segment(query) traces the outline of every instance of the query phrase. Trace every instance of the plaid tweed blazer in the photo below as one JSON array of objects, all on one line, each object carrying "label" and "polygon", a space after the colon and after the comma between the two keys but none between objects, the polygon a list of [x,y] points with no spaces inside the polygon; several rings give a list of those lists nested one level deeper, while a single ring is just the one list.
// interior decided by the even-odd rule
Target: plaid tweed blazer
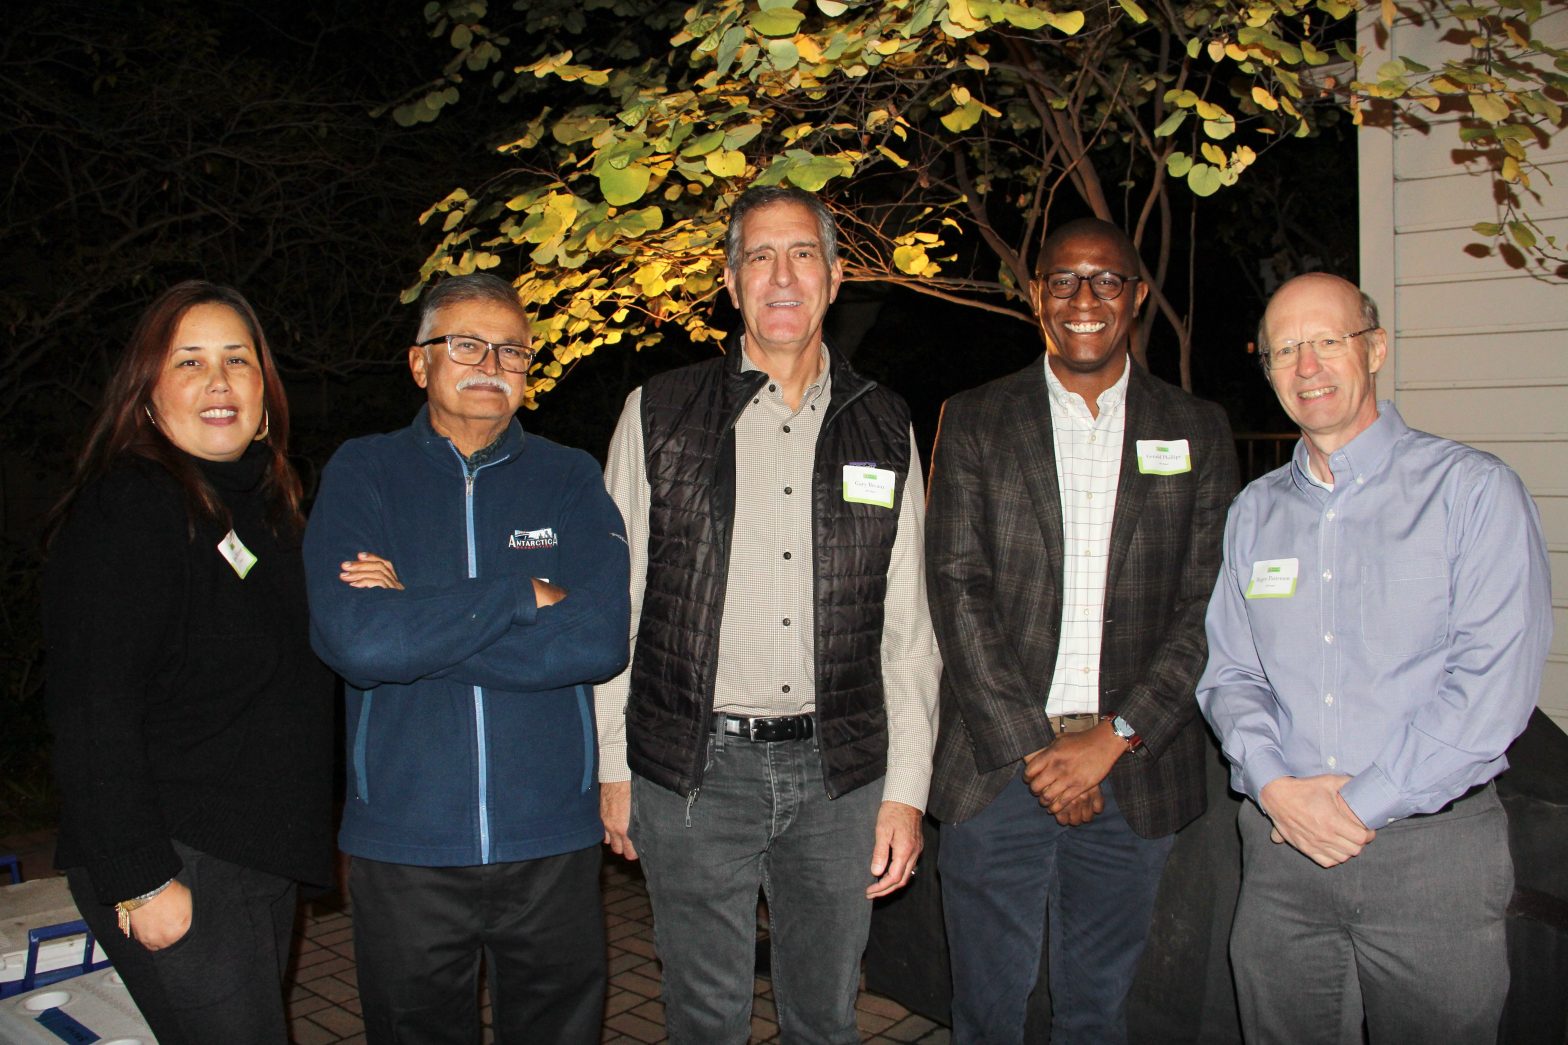
[{"label": "plaid tweed blazer", "polygon": [[[929,811],[940,820],[959,823],[983,809],[1018,771],[1022,758],[1051,741],[1045,706],[1055,663],[1062,610],[1064,536],[1043,358],[1021,371],[954,397],[944,405],[931,471],[926,545],[931,607],[944,664],[938,737]],[[1109,556],[1101,666],[1100,713],[1124,715],[1145,740],[1141,750],[1118,760],[1109,777],[1120,807],[1135,832],[1147,838],[1168,835],[1204,811],[1204,735],[1193,692],[1206,660],[1205,613],[1219,567],[1225,515],[1238,486],[1236,455],[1228,421],[1219,406],[1195,398],[1130,363],[1125,432]],[[1137,440],[1189,440],[1191,471],[1174,475],[1140,474],[1136,451]]]}]

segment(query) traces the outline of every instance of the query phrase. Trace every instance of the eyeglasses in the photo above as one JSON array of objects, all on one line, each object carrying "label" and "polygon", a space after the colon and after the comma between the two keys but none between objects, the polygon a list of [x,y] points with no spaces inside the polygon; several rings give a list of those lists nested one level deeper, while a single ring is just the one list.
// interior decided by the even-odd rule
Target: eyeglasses
[{"label": "eyeglasses", "polygon": [[1350,350],[1353,339],[1379,329],[1375,325],[1358,331],[1336,336],[1328,336],[1306,341],[1284,343],[1272,349],[1261,352],[1262,362],[1265,368],[1272,371],[1295,366],[1303,349],[1311,348],[1319,360],[1339,358]]},{"label": "eyeglasses", "polygon": [[415,347],[427,348],[445,341],[448,357],[455,363],[466,366],[479,366],[491,351],[495,352],[499,368],[511,373],[526,374],[535,353],[526,345],[502,343],[492,343],[472,335],[460,334],[447,334],[416,343]]},{"label": "eyeglasses", "polygon": [[1138,280],[1138,276],[1124,275],[1107,270],[1098,271],[1083,277],[1070,271],[1062,270],[1048,273],[1044,276],[1046,289],[1050,296],[1059,299],[1070,299],[1076,295],[1081,283],[1088,281],[1093,296],[1104,301],[1114,300],[1120,296],[1127,283]]}]

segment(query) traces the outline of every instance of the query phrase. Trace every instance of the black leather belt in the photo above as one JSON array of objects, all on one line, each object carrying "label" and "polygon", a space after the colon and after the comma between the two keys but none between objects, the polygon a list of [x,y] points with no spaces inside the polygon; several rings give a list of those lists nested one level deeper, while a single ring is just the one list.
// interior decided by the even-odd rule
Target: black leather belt
[{"label": "black leather belt", "polygon": [[813,736],[815,731],[813,718],[810,714],[778,717],[747,717],[716,713],[714,719],[714,731],[753,742],[766,743],[807,739]]}]

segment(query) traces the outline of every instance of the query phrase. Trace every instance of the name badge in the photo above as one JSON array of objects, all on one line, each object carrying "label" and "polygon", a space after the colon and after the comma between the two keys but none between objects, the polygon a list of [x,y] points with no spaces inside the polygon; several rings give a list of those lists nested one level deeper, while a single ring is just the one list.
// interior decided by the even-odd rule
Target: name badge
[{"label": "name badge", "polygon": [[893,509],[896,488],[895,475],[892,470],[851,464],[843,466],[843,501],[850,503],[861,503]]},{"label": "name badge", "polygon": [[231,566],[240,578],[244,579],[258,560],[238,536],[236,531],[231,529],[217,545],[218,551]]},{"label": "name badge", "polygon": [[1294,595],[1299,569],[1299,561],[1295,557],[1285,559],[1263,560],[1255,562],[1252,567],[1251,579],[1245,593],[1245,599],[1278,598],[1288,598]]},{"label": "name badge", "polygon": [[1137,440],[1136,447],[1140,474],[1173,475],[1192,471],[1188,439],[1175,440]]}]

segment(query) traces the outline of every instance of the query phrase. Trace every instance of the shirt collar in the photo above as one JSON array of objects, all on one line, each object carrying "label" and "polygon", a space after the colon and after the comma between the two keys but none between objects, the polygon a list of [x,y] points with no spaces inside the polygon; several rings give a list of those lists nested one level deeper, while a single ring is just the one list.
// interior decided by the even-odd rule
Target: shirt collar
[{"label": "shirt collar", "polygon": [[[1128,355],[1124,361],[1124,370],[1115,383],[1100,394],[1097,400],[1098,414],[1103,416],[1117,409],[1124,401],[1129,383],[1132,366],[1132,359]],[[1048,355],[1042,360],[1049,392],[1053,400],[1069,407],[1075,401],[1084,402],[1082,396],[1065,388],[1050,366]]]},{"label": "shirt collar", "polygon": [[[1379,415],[1375,421],[1343,447],[1329,455],[1330,466],[1335,476],[1335,488],[1346,480],[1366,477],[1380,468],[1391,454],[1394,445],[1410,430],[1391,400],[1380,400],[1378,404]],[[1319,483],[1311,476],[1307,441],[1304,436],[1296,444],[1292,457],[1296,481],[1326,488],[1326,484]]]},{"label": "shirt collar", "polygon": [[[802,407],[816,400],[818,396],[827,392],[831,388],[830,370],[831,358],[825,341],[819,346],[820,358],[820,366],[818,378],[806,388],[802,398]],[[760,372],[761,368],[754,363],[745,351],[744,335],[741,337],[741,372]]]}]

